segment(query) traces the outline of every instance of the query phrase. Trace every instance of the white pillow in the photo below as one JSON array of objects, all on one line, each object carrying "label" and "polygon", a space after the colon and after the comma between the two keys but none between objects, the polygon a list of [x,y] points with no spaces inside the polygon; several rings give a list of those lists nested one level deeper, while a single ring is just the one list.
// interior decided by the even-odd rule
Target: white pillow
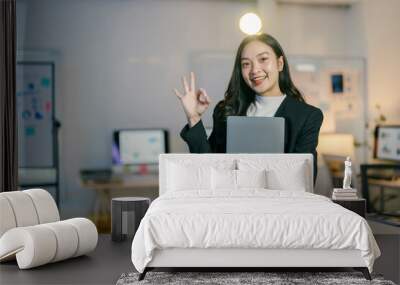
[{"label": "white pillow", "polygon": [[168,168],[167,189],[171,191],[181,191],[197,189],[211,189],[211,179],[210,177],[211,167],[205,166],[188,166],[181,164],[170,162]]},{"label": "white pillow", "polygon": [[263,170],[236,170],[237,180],[237,187],[240,188],[267,188],[267,172],[264,168]]},{"label": "white pillow", "polygon": [[305,174],[306,169],[305,168],[305,164],[301,165],[299,164],[287,174],[283,171],[278,169],[270,169],[268,172],[268,188],[273,189],[279,190],[300,191],[307,192],[307,177]]},{"label": "white pillow", "polygon": [[211,180],[212,186],[210,187],[214,190],[223,189],[235,190],[236,188],[236,170],[232,170],[228,169],[224,170],[225,169],[220,169],[212,168],[211,173]]},{"label": "white pillow", "polygon": [[307,180],[309,180],[310,174],[307,163],[305,161],[287,160],[274,160],[276,161],[268,160],[270,161],[260,159],[250,160],[240,159],[238,162],[238,170],[255,170],[266,169],[267,173],[267,188],[275,190],[303,191],[307,191],[308,186],[311,182]]},{"label": "white pillow", "polygon": [[218,169],[235,169],[236,165],[236,159],[231,159],[211,158],[204,154],[200,158],[200,154],[196,159],[190,159],[186,158],[169,160],[166,165],[166,187],[167,191],[199,190],[211,190],[211,167]]},{"label": "white pillow", "polygon": [[218,169],[212,168],[211,172],[212,190],[222,190],[220,189],[228,190],[237,190],[243,188],[266,188],[267,184],[266,170],[230,170]]}]

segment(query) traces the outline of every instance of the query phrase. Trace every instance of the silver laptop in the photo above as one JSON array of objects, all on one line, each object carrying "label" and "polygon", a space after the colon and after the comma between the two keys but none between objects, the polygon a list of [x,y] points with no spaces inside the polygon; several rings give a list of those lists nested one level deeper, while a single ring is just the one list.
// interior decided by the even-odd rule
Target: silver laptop
[{"label": "silver laptop", "polygon": [[229,116],[227,119],[227,138],[226,153],[284,153],[284,142],[285,122],[284,118],[278,117],[256,117],[234,116]]}]

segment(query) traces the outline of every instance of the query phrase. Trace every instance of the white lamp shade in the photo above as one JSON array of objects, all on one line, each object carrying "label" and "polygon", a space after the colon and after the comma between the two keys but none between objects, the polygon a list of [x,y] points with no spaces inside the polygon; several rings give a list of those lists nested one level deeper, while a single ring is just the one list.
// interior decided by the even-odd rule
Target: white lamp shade
[{"label": "white lamp shade", "polygon": [[328,133],[323,133],[319,135],[319,140],[317,149],[318,153],[322,154],[340,156],[346,157],[348,156],[353,159],[355,158],[354,143],[354,138],[352,134]]}]

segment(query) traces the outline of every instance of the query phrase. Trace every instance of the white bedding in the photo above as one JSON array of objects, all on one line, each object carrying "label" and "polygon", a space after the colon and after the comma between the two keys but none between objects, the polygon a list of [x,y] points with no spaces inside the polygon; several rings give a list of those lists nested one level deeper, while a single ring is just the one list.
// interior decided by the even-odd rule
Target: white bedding
[{"label": "white bedding", "polygon": [[132,244],[132,261],[136,269],[141,273],[152,258],[155,249],[176,248],[245,248],[336,249],[358,249],[371,273],[374,261],[381,254],[366,220],[354,213],[334,203],[325,197],[305,192],[251,189],[237,191],[224,191],[212,192],[187,191],[166,193],[155,200],[151,205],[141,222]]}]

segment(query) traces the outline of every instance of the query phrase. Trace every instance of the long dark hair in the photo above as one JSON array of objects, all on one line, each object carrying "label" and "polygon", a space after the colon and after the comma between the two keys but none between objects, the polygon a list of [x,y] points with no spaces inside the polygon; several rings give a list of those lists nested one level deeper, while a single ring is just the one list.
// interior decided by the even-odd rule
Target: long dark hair
[{"label": "long dark hair", "polygon": [[242,77],[241,68],[241,55],[244,48],[247,44],[253,41],[260,41],[270,46],[278,58],[282,56],[284,64],[283,69],[279,74],[279,87],[281,92],[302,102],[305,102],[303,96],[293,83],[290,75],[288,62],[283,50],[279,43],[275,38],[268,34],[262,34],[247,36],[240,44],[237,51],[232,74],[227,90],[224,97],[224,100],[220,102],[218,108],[221,113],[217,114],[225,119],[227,116],[234,115],[244,116],[249,106],[255,99],[255,93],[247,84]]}]

